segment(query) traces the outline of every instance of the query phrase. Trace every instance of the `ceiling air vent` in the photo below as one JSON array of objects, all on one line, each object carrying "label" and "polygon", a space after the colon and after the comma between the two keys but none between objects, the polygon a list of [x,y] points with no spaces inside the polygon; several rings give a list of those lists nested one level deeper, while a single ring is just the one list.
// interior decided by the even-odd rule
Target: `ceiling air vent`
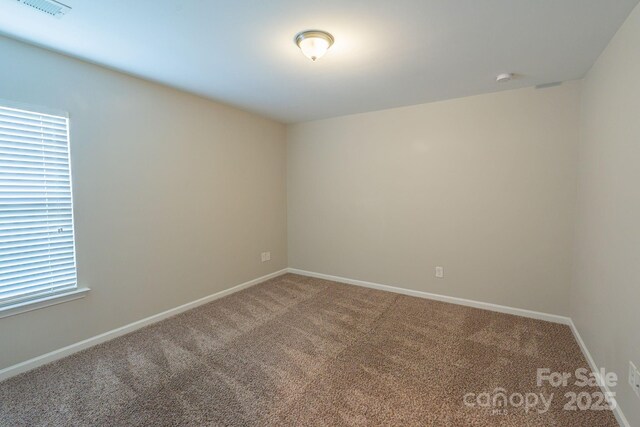
[{"label": "ceiling air vent", "polygon": [[71,7],[57,1],[53,0],[17,0],[18,2],[54,17],[60,18],[70,11]]}]

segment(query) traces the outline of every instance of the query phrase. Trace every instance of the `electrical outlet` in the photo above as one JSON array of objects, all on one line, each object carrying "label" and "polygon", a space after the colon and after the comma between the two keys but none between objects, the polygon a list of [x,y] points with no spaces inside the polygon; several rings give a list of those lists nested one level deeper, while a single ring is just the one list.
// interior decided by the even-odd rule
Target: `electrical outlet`
[{"label": "electrical outlet", "polygon": [[444,270],[442,266],[436,266],[435,269],[435,277],[438,278],[443,278],[444,276]]},{"label": "electrical outlet", "polygon": [[640,397],[640,370],[634,366],[635,370],[635,379],[634,390],[639,397]]},{"label": "electrical outlet", "polygon": [[263,262],[270,261],[271,259],[271,253],[269,252],[262,252],[261,255],[261,261]]},{"label": "electrical outlet", "polygon": [[629,384],[634,390],[639,397],[640,397],[640,372],[633,363],[630,360],[629,365],[629,371],[628,380]]}]

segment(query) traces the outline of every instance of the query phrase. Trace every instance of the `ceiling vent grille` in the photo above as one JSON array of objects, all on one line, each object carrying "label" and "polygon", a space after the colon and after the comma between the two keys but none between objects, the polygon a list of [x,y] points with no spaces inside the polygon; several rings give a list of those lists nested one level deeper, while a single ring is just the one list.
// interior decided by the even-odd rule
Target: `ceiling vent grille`
[{"label": "ceiling vent grille", "polygon": [[59,18],[63,16],[71,10],[71,7],[59,2],[52,0],[17,0],[18,2],[37,10],[40,12],[45,13],[51,16]]}]

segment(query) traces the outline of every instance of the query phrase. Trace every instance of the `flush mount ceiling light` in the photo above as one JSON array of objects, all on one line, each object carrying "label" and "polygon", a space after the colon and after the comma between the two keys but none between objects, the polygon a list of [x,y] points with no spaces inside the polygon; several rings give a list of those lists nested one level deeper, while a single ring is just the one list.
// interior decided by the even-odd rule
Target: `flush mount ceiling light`
[{"label": "flush mount ceiling light", "polygon": [[295,42],[305,56],[315,62],[316,60],[324,55],[334,42],[334,39],[332,35],[326,32],[318,30],[309,30],[298,33],[295,37]]}]

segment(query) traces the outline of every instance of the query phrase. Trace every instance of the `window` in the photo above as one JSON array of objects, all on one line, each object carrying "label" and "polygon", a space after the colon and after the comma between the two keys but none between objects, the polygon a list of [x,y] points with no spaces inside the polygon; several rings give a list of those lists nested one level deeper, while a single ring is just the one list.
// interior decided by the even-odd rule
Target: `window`
[{"label": "window", "polygon": [[0,310],[8,309],[53,299],[57,296],[68,294],[77,289],[73,220],[68,128],[68,118],[64,115],[55,115],[15,108],[0,102]]}]

